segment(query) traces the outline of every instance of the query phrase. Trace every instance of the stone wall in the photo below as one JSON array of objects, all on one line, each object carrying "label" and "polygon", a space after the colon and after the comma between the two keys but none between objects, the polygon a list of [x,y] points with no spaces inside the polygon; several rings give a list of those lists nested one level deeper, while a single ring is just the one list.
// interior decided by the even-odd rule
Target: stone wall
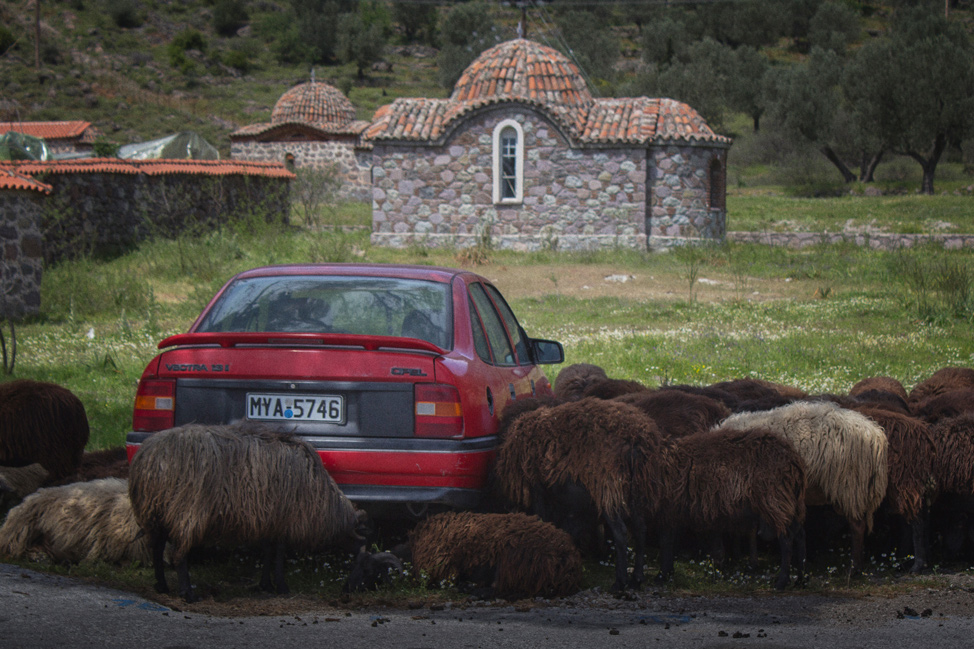
[{"label": "stone wall", "polygon": [[3,190],[0,194],[0,320],[8,318],[16,320],[38,312],[41,304],[40,292],[43,263],[43,246],[40,227],[40,216],[43,202],[47,197],[35,191]]},{"label": "stone wall", "polygon": [[367,202],[371,200],[372,188],[371,170],[372,166],[372,151],[356,148],[351,142],[335,141],[297,141],[283,142],[231,141],[231,159],[251,161],[289,163],[289,156],[293,156],[293,169],[308,168],[323,171],[334,168],[341,178],[340,199],[352,201]]},{"label": "stone wall", "polygon": [[[659,150],[629,147],[572,148],[557,127],[540,113],[524,109],[502,108],[470,117],[442,146],[396,145],[375,142],[373,152],[373,244],[401,247],[413,244],[466,247],[479,244],[489,231],[492,246],[502,249],[533,250],[548,248],[576,250],[618,247],[645,248],[656,240],[665,246],[678,237],[722,237],[724,233],[724,210],[708,210],[709,175],[708,166],[715,155],[724,160],[725,149],[668,146]],[[525,155],[522,204],[493,204],[493,128],[506,118],[516,120],[523,130]],[[653,236],[647,237],[647,198],[653,199]],[[666,191],[652,191],[662,183]]]},{"label": "stone wall", "polygon": [[821,244],[851,243],[856,245],[882,250],[894,250],[928,244],[936,244],[948,249],[974,249],[974,234],[896,234],[874,233],[819,233],[803,232],[781,233],[731,232],[726,235],[729,240],[744,243],[756,243],[794,248],[801,248]]},{"label": "stone wall", "polygon": [[[650,152],[651,167],[647,191],[650,195],[649,248],[663,248],[699,239],[722,241],[726,233],[726,209],[723,203],[727,150],[723,148],[668,145],[654,148]],[[715,163],[718,171],[712,173]],[[713,182],[722,186],[712,187]]]},{"label": "stone wall", "polygon": [[52,195],[45,199],[41,226],[44,242],[44,256],[47,263],[84,254],[118,254],[153,236],[172,236],[190,229],[200,231],[231,221],[258,216],[286,220],[289,210],[289,184],[282,178],[239,175],[214,176],[198,173],[155,175],[120,173],[50,173],[41,178],[53,187]]}]

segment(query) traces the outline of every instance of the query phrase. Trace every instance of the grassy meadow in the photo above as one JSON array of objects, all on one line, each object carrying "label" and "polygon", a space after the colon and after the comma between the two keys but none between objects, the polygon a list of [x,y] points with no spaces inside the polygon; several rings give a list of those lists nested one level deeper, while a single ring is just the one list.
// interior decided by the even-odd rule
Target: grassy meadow
[{"label": "grassy meadow", "polygon": [[[247,223],[199,236],[149,242],[125,256],[109,260],[81,259],[44,270],[41,316],[16,325],[17,353],[13,376],[53,381],[69,387],[84,400],[92,425],[91,449],[121,445],[130,424],[131,406],[138,377],[163,337],[186,330],[211,295],[235,272],[259,265],[291,262],[356,261],[391,262],[468,266],[494,280],[508,298],[530,336],[558,339],[566,345],[566,363],[589,362],[603,366],[611,376],[638,380],[652,386],[668,383],[704,384],[748,375],[797,386],[811,392],[844,392],[862,377],[881,375],[896,377],[908,388],[944,365],[974,365],[971,319],[974,312],[974,271],[969,252],[926,249],[885,253],[848,246],[827,246],[796,251],[742,243],[656,254],[621,249],[587,253],[550,252],[518,253],[489,249],[461,252],[414,247],[403,251],[370,247],[367,230],[275,228]],[[362,220],[362,205],[333,210],[342,224]],[[922,197],[929,210],[952,209],[955,196]],[[546,367],[552,381],[561,367]],[[629,283],[612,283],[617,277],[632,278]]]}]

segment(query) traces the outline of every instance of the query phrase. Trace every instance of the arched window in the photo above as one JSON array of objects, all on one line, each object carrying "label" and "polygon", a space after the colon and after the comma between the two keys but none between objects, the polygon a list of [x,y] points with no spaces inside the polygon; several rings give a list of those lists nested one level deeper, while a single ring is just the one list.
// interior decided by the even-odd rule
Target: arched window
[{"label": "arched window", "polygon": [[493,132],[493,202],[498,203],[520,203],[523,199],[523,165],[524,155],[523,132],[520,124],[513,120],[504,120],[496,126]]},{"label": "arched window", "polygon": [[285,166],[289,171],[294,172],[295,170],[295,156],[291,153],[287,153],[284,160]]},{"label": "arched window", "polygon": [[711,162],[709,172],[709,208],[715,210],[726,210],[726,178],[723,166],[720,160],[715,158]]}]

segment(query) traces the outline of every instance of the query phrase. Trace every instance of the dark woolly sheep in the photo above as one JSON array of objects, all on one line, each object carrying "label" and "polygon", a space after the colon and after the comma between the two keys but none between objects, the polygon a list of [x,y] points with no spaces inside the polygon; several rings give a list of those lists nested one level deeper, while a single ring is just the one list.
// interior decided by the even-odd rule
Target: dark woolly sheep
[{"label": "dark woolly sheep", "polygon": [[514,421],[523,414],[545,407],[552,407],[565,401],[553,396],[535,396],[533,397],[521,397],[512,401],[508,402],[501,414],[497,432],[498,437],[501,441],[506,435]]},{"label": "dark woolly sheep", "polygon": [[[266,552],[260,588],[287,594],[283,565],[285,550],[296,549],[310,551],[347,541],[361,545],[362,538],[355,533],[357,519],[354,507],[340,491],[311,446],[299,438],[260,427],[240,424],[223,426],[187,425],[150,435],[133,458],[130,469],[129,491],[135,516],[148,536],[153,552],[157,592],[168,592],[162,557],[166,542],[170,542],[179,580],[179,593],[189,601],[194,599],[188,571],[188,554],[193,547],[208,545],[261,545]],[[273,585],[271,579],[271,562],[275,563]]]},{"label": "dark woolly sheep", "polygon": [[779,541],[781,560],[774,587],[781,590],[788,585],[794,546],[798,542],[796,561],[799,581],[803,580],[804,550],[805,486],[806,480],[803,460],[790,442],[773,432],[761,429],[733,430],[719,428],[672,440],[672,463],[665,466],[664,481],[670,486],[658,520],[661,533],[661,579],[669,578],[673,573],[674,544],[682,530],[694,533],[749,532],[761,521],[771,530]]},{"label": "dark woolly sheep", "polygon": [[[446,512],[424,519],[410,532],[407,550],[415,578],[424,576],[433,584],[453,582],[462,587],[470,585],[477,594],[489,598],[557,597],[571,595],[581,589],[582,557],[567,533],[540,519],[523,513],[489,514],[466,512]],[[370,586],[367,566],[373,564],[396,566],[397,560],[385,553],[379,557],[360,556],[349,578],[347,591],[365,590]]]},{"label": "dark woolly sheep", "polygon": [[794,400],[805,398],[806,393],[800,389],[760,379],[750,378],[742,378],[716,383],[710,387],[731,393],[741,401],[750,401],[779,395]]},{"label": "dark woolly sheep", "polygon": [[628,560],[628,522],[632,528],[636,557],[631,583],[637,586],[642,580],[645,528],[644,513],[663,498],[659,464],[667,460],[661,437],[654,421],[632,405],[589,397],[584,399],[526,413],[516,420],[500,446],[495,470],[499,487],[510,501],[565,529],[561,520],[565,512],[590,511],[602,520],[612,535],[616,554],[616,578],[612,588],[617,591],[625,589]]},{"label": "dark woolly sheep", "polygon": [[928,398],[917,404],[914,409],[915,414],[929,423],[934,424],[944,419],[952,418],[968,412],[974,412],[974,389],[962,388],[942,393]]},{"label": "dark woolly sheep", "polygon": [[906,399],[895,393],[883,390],[875,389],[877,390],[866,390],[850,396],[856,402],[851,405],[854,408],[860,405],[869,406],[883,409],[905,415],[909,415],[913,414],[911,409]]},{"label": "dark woolly sheep", "polygon": [[888,510],[900,517],[910,526],[914,549],[914,562],[910,571],[915,573],[924,570],[929,562],[930,554],[927,542],[929,522],[928,504],[935,496],[934,464],[937,456],[937,449],[926,422],[911,416],[872,406],[859,406],[854,409],[879,424],[885,433],[888,441],[888,471],[887,490],[885,502]]},{"label": "dark woolly sheep", "polygon": [[968,412],[952,418],[942,420],[930,427],[930,433],[936,447],[934,470],[937,492],[933,522],[942,532],[948,552],[955,556],[970,534],[970,521],[974,511],[974,413]]},{"label": "dark woolly sheep", "polygon": [[671,437],[682,437],[690,434],[707,431],[732,413],[722,402],[706,396],[674,390],[657,390],[628,393],[618,397],[614,400],[633,405],[653,419],[662,434]]},{"label": "dark woolly sheep", "polygon": [[0,466],[25,466],[37,462],[49,472],[51,481],[55,481],[71,475],[77,468],[89,438],[89,425],[84,406],[80,400],[66,388],[50,383],[20,379],[0,384]]},{"label": "dark woolly sheep", "polygon": [[53,484],[69,484],[73,482],[81,482],[106,478],[118,478],[127,480],[129,475],[129,463],[125,447],[118,447],[114,448],[92,451],[85,451],[78,468],[72,475],[62,479]]},{"label": "dark woolly sheep", "polygon": [[865,378],[856,383],[849,391],[850,396],[857,396],[863,393],[873,391],[879,391],[891,393],[898,396],[905,402],[908,398],[908,394],[905,388],[900,381],[894,378],[886,376],[877,376]]},{"label": "dark woolly sheep", "polygon": [[582,394],[582,398],[589,397],[593,397],[603,399],[612,399],[626,394],[646,392],[650,389],[641,383],[632,380],[607,378],[603,380],[593,382],[586,387]]},{"label": "dark woolly sheep", "polygon": [[11,510],[0,530],[0,554],[16,558],[23,557],[37,551],[44,552],[52,561],[70,563],[100,561],[116,563],[135,560],[148,565],[150,558],[149,546],[133,514],[126,481],[115,478],[97,480],[44,488],[26,497],[22,503]]},{"label": "dark woolly sheep", "polygon": [[946,367],[937,371],[925,380],[919,383],[910,391],[908,401],[913,408],[931,397],[958,389],[974,389],[974,369],[962,367]]},{"label": "dark woolly sheep", "polygon": [[727,391],[707,386],[697,386],[682,384],[677,385],[664,385],[659,388],[660,391],[673,390],[707,397],[720,402],[733,412],[736,411],[741,399]]},{"label": "dark woolly sheep", "polygon": [[553,392],[556,397],[566,401],[579,399],[587,386],[593,382],[607,379],[608,377],[604,369],[596,365],[584,363],[577,363],[566,367],[559,372],[553,387]]},{"label": "dark woolly sheep", "polygon": [[826,401],[799,401],[770,411],[733,414],[720,425],[724,428],[741,430],[768,429],[780,434],[793,443],[804,461],[808,483],[806,505],[829,504],[848,521],[853,533],[853,569],[862,570],[865,534],[872,529],[874,514],[886,495],[888,475],[888,442],[885,434],[878,424],[859,413]]},{"label": "dark woolly sheep", "polygon": [[792,397],[777,393],[770,393],[764,396],[752,399],[741,399],[733,410],[734,413],[757,412],[769,410],[793,403],[796,399]]},{"label": "dark woolly sheep", "polygon": [[0,467],[0,519],[11,508],[18,504],[27,496],[48,483],[50,474],[40,464],[36,463],[21,467]]}]

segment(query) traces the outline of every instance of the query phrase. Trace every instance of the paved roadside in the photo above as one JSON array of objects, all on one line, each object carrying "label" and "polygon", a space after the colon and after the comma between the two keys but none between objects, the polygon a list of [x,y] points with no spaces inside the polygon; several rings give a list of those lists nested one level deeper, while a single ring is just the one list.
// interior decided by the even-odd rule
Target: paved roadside
[{"label": "paved roadside", "polygon": [[0,563],[0,645],[6,649],[71,648],[175,648],[329,646],[343,649],[509,647],[610,648],[681,647],[734,648],[762,647],[767,649],[817,647],[866,649],[895,646],[924,647],[971,647],[974,641],[974,595],[965,587],[919,592],[906,597],[846,599],[797,594],[762,597],[679,598],[648,594],[637,601],[616,600],[600,594],[584,594],[550,606],[517,605],[453,606],[407,610],[343,610],[324,607],[290,613],[240,617],[228,617],[175,610],[124,592]]}]

